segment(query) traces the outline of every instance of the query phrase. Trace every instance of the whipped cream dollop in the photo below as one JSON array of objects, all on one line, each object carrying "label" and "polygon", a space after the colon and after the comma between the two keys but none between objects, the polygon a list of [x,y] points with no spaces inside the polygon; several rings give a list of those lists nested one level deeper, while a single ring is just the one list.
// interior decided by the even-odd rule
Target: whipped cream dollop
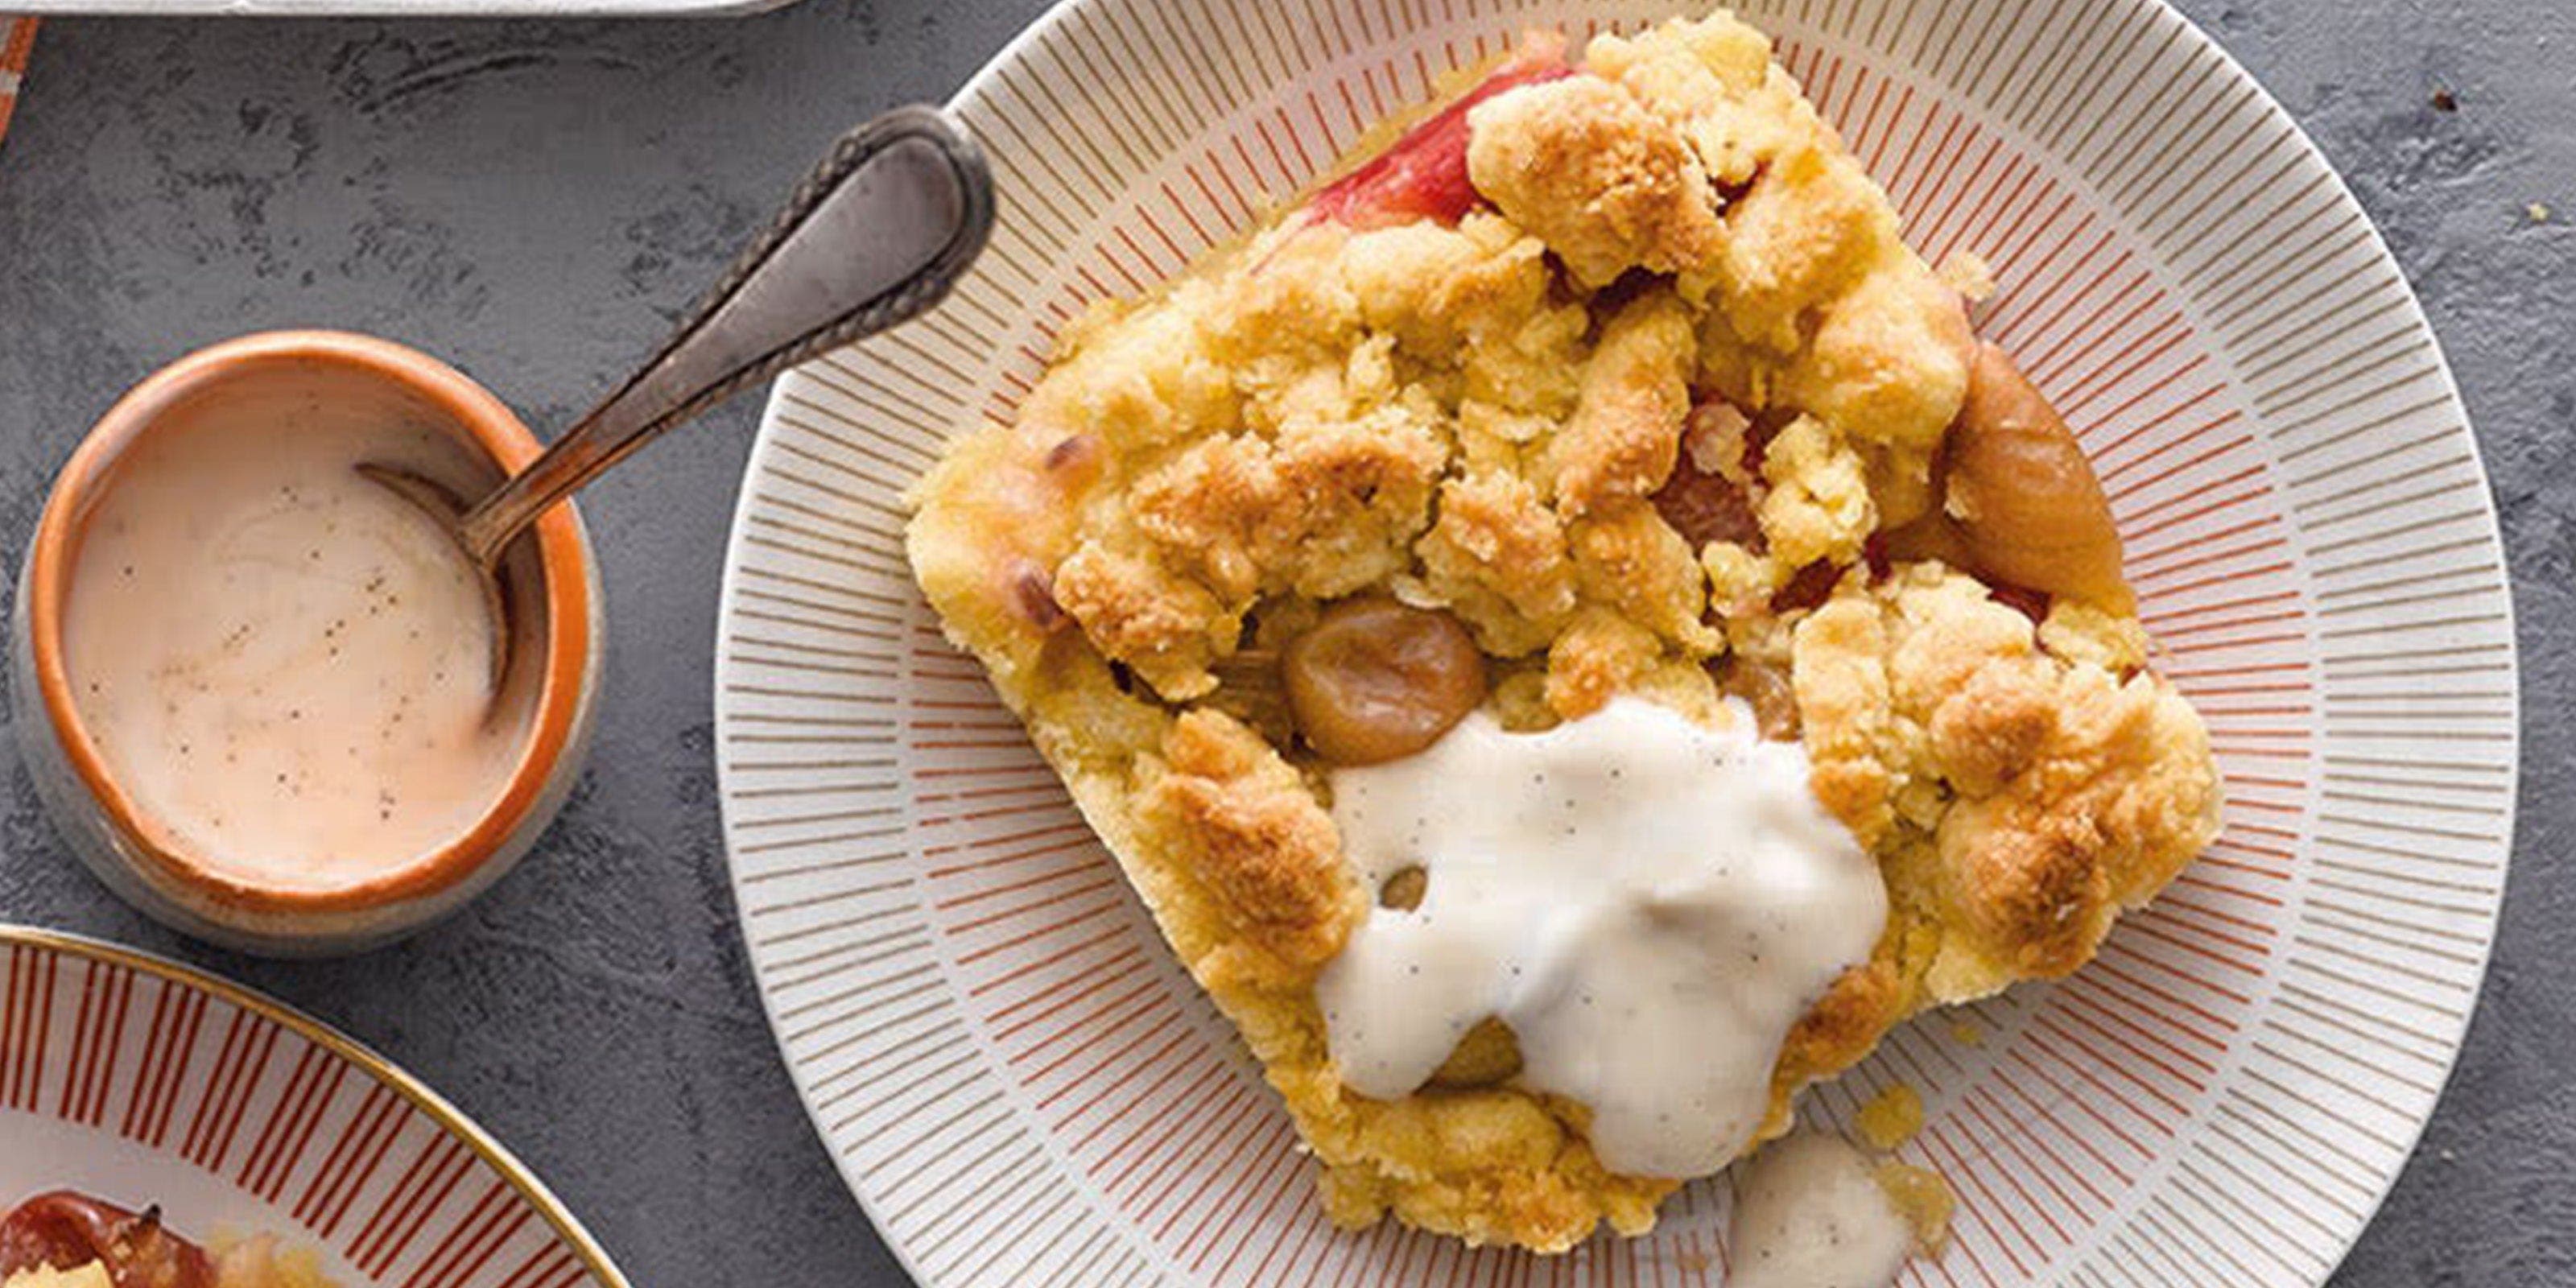
[{"label": "whipped cream dollop", "polygon": [[1875,862],[1809,791],[1809,760],[1797,744],[1761,741],[1748,712],[1715,729],[1642,699],[1618,698],[1596,713],[1537,734],[1513,734],[1479,711],[1423,752],[1386,764],[1333,771],[1333,812],[1347,854],[1374,888],[1417,866],[1427,882],[1415,908],[1375,907],[1317,982],[1331,1049],[1346,1085],[1371,1098],[1399,1098],[1424,1084],[1473,1025],[1494,1016],[1511,1026],[1523,1055],[1522,1085],[1578,1100],[1591,1110],[1590,1142],[1604,1165],[1624,1174],[1682,1177],[1713,1173],[1740,1152],[1768,1111],[1770,1073],[1789,1028],[1846,968],[1867,960],[1886,921],[1886,891]]}]

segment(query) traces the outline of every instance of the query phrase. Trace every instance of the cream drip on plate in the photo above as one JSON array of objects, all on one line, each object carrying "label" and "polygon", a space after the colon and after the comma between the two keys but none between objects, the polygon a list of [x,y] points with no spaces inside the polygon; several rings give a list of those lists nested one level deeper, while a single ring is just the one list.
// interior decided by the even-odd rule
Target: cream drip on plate
[{"label": "cream drip on plate", "polygon": [[1423,752],[1388,764],[1335,770],[1333,813],[1347,854],[1373,888],[1416,866],[1428,882],[1416,908],[1375,907],[1317,983],[1331,1050],[1346,1085],[1366,1096],[1396,1099],[1423,1085],[1472,1026],[1494,1016],[1511,1026],[1523,1055],[1522,1083],[1587,1105],[1593,1151],[1614,1172],[1680,1178],[1715,1172],[1742,1150],[1768,1111],[1770,1073],[1788,1029],[1846,968],[1867,960],[1886,922],[1886,891],[1874,861],[1810,793],[1808,759],[1798,745],[1761,741],[1748,713],[1715,730],[1646,701],[1621,697],[1595,714],[1538,734],[1513,734],[1479,711]]},{"label": "cream drip on plate", "polygon": [[1847,1141],[1825,1133],[1801,1132],[1767,1144],[1734,1170],[1735,1205],[1728,1233],[1729,1288],[1883,1288],[1892,1283],[1913,1248],[1914,1229],[1875,1178],[1871,1163]]}]

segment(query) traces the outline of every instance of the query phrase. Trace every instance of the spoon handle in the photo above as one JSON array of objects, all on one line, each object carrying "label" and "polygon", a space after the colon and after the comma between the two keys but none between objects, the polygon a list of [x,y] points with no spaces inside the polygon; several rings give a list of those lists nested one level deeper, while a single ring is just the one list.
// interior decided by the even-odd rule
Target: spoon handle
[{"label": "spoon handle", "polygon": [[745,250],[639,373],[607,397],[529,465],[459,519],[459,538],[471,557],[488,569],[512,538],[543,511],[668,428],[811,357],[907,321],[939,303],[981,249],[990,231],[994,208],[989,172],[981,151],[964,130],[935,108],[898,108],[848,132],[795,192],[764,234]]}]

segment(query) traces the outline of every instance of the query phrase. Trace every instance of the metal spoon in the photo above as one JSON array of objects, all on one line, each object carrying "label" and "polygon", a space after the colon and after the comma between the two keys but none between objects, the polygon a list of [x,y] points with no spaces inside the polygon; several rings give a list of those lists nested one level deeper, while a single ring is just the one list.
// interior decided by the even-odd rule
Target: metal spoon
[{"label": "metal spoon", "polygon": [[495,634],[492,679],[496,692],[507,670],[512,632],[498,571],[504,550],[544,511],[663,432],[747,388],[821,353],[906,322],[941,301],[984,245],[995,213],[990,176],[981,151],[959,126],[934,108],[899,108],[849,131],[795,191],[766,231],[741,253],[653,357],[523,470],[471,504],[447,486],[392,463],[364,462],[355,469],[412,501],[444,526],[480,575]]}]

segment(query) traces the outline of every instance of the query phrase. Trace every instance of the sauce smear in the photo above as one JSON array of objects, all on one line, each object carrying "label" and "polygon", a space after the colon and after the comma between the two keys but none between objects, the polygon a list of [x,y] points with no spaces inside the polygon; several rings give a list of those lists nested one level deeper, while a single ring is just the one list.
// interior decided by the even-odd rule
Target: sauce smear
[{"label": "sauce smear", "polygon": [[425,411],[388,406],[381,394],[356,399],[320,376],[182,407],[144,434],[115,463],[85,528],[66,597],[64,651],[77,712],[116,780],[171,846],[218,874],[265,887],[309,891],[342,888],[397,869],[463,835],[501,793],[527,731],[525,702],[494,708],[490,676],[493,627],[474,571],[434,521],[399,496],[353,472],[359,461],[384,461],[468,487],[488,471]]},{"label": "sauce smear", "polygon": [[1735,1169],[1735,1204],[1728,1237],[1730,1288],[1888,1288],[1912,1251],[1915,1230],[1873,1175],[1871,1163],[1842,1138],[1805,1131],[1770,1143]]},{"label": "sauce smear", "polygon": [[1761,741],[1748,711],[1717,731],[1640,699],[1618,698],[1600,712],[1541,734],[1513,734],[1479,711],[1419,755],[1332,773],[1333,811],[1347,853],[1373,888],[1418,867],[1425,887],[1417,907],[1376,907],[1317,982],[1331,1049],[1346,1085],[1368,1097],[1399,1098],[1425,1083],[1469,1029],[1491,1016],[1508,1024],[1520,1043],[1527,1086],[1580,1100],[1593,1111],[1589,1139],[1602,1163],[1621,1174],[1682,1177],[1713,1173],[1739,1152],[1768,1112],[1770,1072],[1789,1027],[1845,969],[1868,958],[1886,921],[1886,891],[1875,863],[1809,791],[1809,760],[1796,744]]}]

